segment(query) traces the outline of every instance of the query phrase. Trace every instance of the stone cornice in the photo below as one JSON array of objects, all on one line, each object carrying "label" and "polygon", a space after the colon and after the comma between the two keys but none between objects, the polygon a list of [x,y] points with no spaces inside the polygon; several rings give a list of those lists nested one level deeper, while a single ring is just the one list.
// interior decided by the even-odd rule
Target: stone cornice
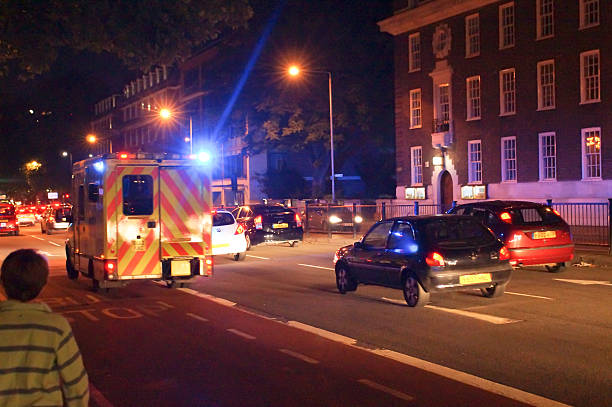
[{"label": "stone cornice", "polygon": [[399,13],[378,23],[380,31],[389,33],[395,36],[418,29],[419,28],[449,18],[453,16],[471,11],[501,1],[499,0],[436,0],[408,10]]}]

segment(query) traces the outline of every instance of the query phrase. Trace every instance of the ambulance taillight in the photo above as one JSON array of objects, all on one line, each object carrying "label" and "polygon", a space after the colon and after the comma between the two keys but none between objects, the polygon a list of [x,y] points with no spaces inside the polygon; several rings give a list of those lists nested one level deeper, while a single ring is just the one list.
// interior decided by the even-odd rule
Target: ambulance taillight
[{"label": "ambulance taillight", "polygon": [[104,260],[104,268],[106,276],[110,279],[114,279],[116,277],[116,273],[117,263],[115,259],[108,259]]}]

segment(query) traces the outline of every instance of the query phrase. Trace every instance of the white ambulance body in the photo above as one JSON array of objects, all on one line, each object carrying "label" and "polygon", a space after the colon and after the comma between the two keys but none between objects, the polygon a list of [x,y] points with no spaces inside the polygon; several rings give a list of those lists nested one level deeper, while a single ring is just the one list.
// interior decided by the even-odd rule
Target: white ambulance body
[{"label": "white ambulance body", "polygon": [[190,282],[198,276],[212,276],[211,213],[212,208],[210,167],[197,160],[162,154],[140,153],[131,154],[117,153],[88,159],[74,164],[72,177],[74,205],[73,210],[73,224],[66,243],[67,260],[66,265],[69,278],[75,279],[81,274],[92,279],[94,289],[121,286],[132,280],[150,279],[165,281],[168,286]]}]

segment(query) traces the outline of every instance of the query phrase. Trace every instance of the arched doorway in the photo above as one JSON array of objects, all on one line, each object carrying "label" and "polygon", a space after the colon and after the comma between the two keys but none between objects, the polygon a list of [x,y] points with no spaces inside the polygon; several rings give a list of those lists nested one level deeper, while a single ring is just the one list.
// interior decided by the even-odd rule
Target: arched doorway
[{"label": "arched doorway", "polygon": [[442,211],[445,212],[451,208],[453,200],[453,181],[451,176],[448,171],[444,171],[440,177],[440,198],[439,202],[441,206]]}]

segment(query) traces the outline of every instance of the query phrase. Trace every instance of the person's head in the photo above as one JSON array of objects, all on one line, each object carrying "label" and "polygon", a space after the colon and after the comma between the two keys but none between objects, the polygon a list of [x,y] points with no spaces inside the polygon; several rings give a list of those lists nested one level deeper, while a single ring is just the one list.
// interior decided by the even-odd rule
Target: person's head
[{"label": "person's head", "polygon": [[6,258],[2,264],[0,278],[7,296],[10,299],[26,302],[36,298],[46,283],[49,272],[48,264],[45,258],[32,249],[21,249],[12,252]]}]

